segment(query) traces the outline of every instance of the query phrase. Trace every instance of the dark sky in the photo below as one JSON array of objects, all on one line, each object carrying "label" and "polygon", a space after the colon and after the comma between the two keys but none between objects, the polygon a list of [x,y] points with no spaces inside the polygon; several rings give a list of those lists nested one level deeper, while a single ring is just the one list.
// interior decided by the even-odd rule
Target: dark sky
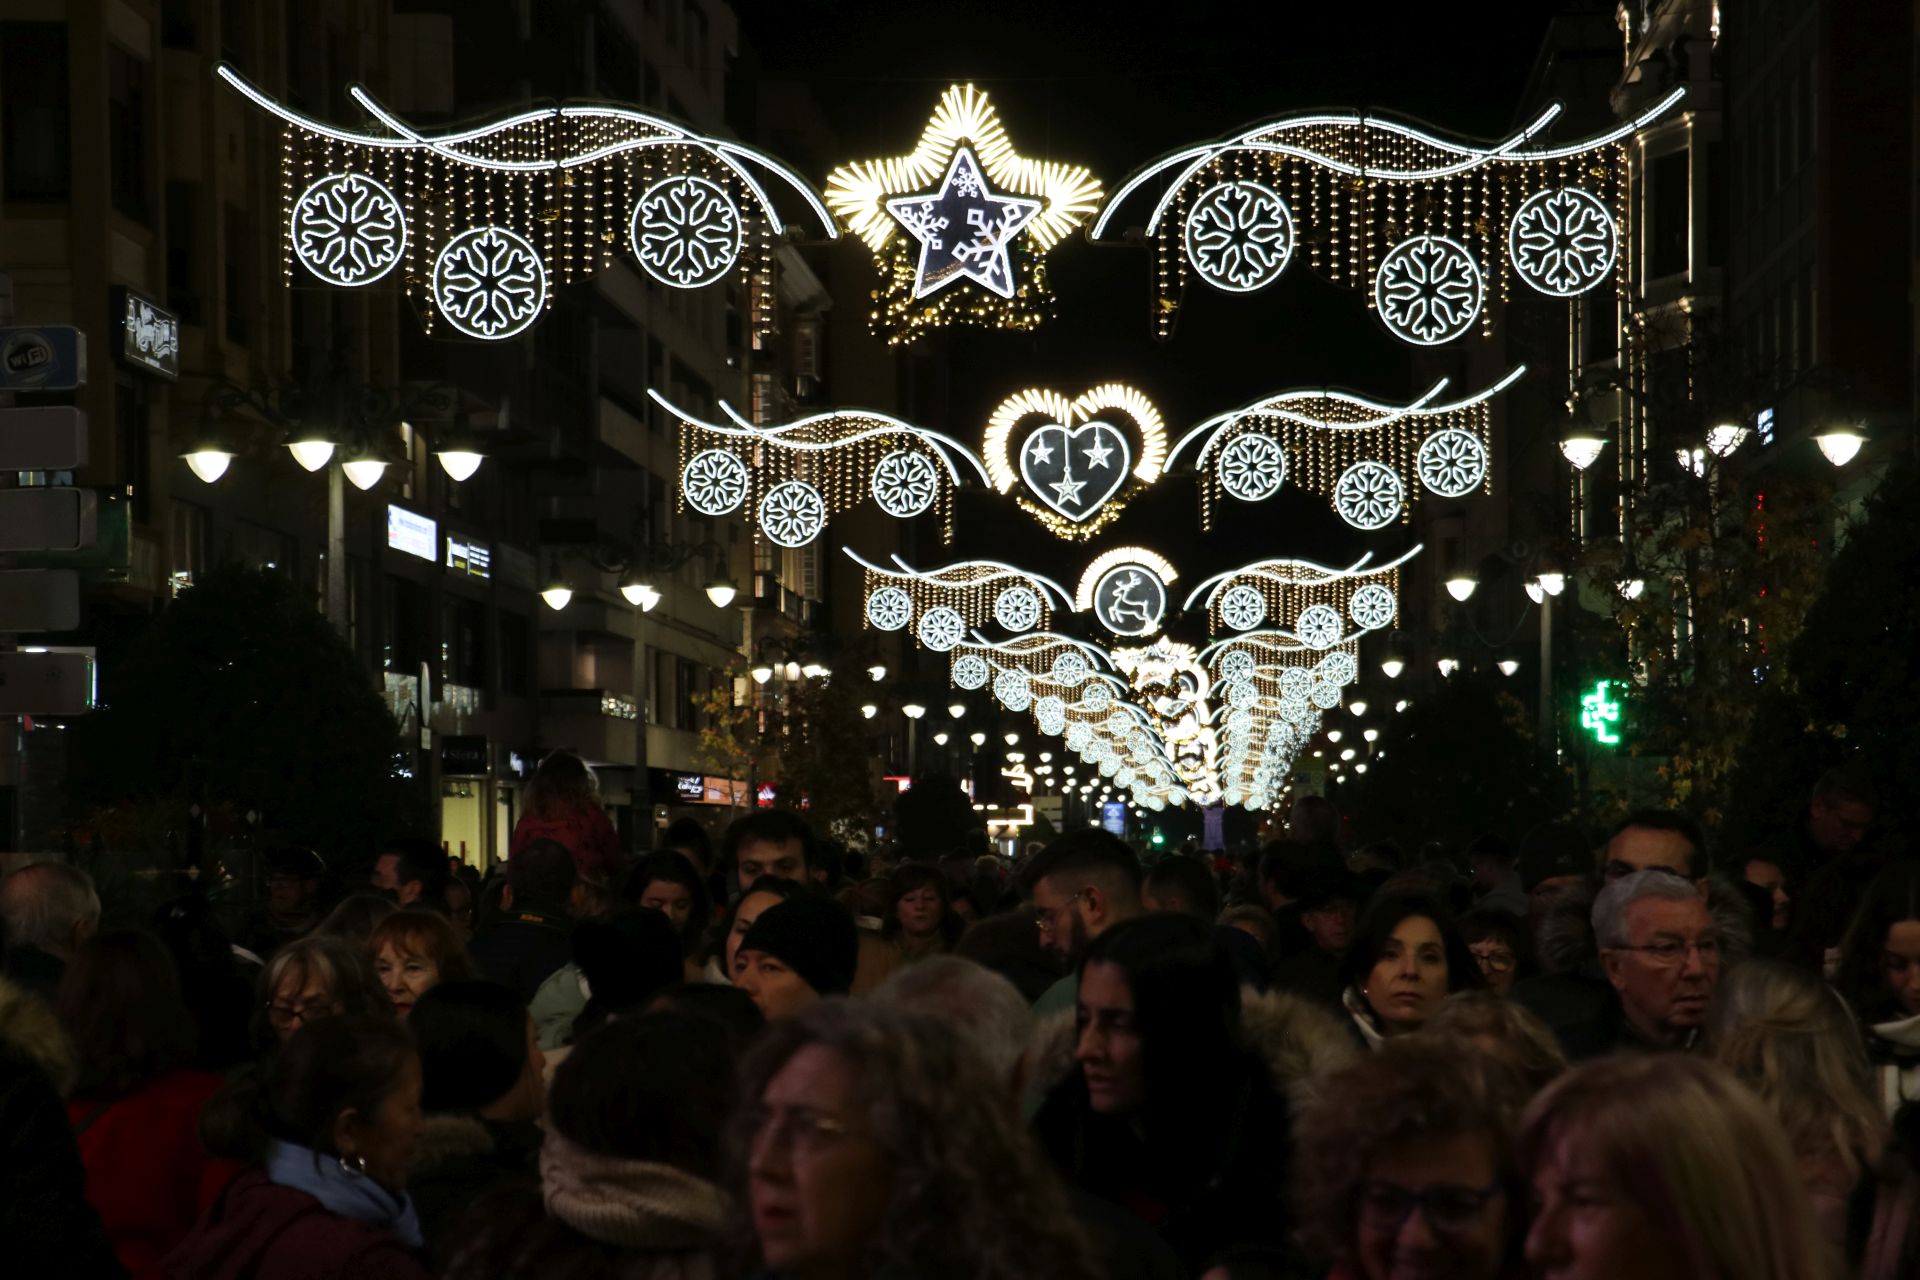
[{"label": "dark sky", "polygon": [[[1155,6],[993,0],[941,4],[834,0],[736,0],[744,42],[768,78],[799,79],[811,86],[839,133],[844,160],[910,151],[940,93],[951,83],[970,80],[990,93],[1018,152],[1089,165],[1111,192],[1133,171],[1166,151],[1226,134],[1275,115],[1310,108],[1369,109],[1424,121],[1443,132],[1491,139],[1539,104],[1520,101],[1557,0],[1469,0],[1463,3],[1174,0]],[[908,417],[976,444],[993,405],[1025,385],[1047,385],[1068,394],[1111,379],[1137,384],[1157,402],[1175,439],[1195,422],[1268,393],[1299,386],[1340,386],[1391,400],[1426,386],[1431,375],[1371,320],[1357,291],[1321,280],[1297,262],[1273,287],[1246,297],[1190,288],[1173,342],[1154,343],[1149,326],[1149,252],[1088,244],[1074,236],[1049,255],[1058,318],[1030,335],[955,331],[916,344]],[[1169,553],[1188,584],[1257,556],[1294,555],[1343,562],[1368,549],[1384,560],[1405,544],[1398,528],[1363,539],[1337,520],[1321,497],[1289,491],[1200,537],[1193,481],[1166,477],[1089,546],[1057,545],[1002,497],[963,495],[954,556],[928,547],[920,561],[991,555],[1047,572],[1071,586],[1085,561],[1102,548],[1136,540]]]}]

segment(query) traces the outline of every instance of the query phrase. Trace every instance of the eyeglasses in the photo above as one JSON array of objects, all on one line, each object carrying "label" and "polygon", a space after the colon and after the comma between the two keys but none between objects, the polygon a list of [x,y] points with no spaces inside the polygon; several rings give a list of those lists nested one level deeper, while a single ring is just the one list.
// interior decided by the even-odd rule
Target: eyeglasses
[{"label": "eyeglasses", "polygon": [[802,1159],[811,1158],[841,1139],[851,1136],[852,1130],[844,1121],[820,1111],[805,1107],[775,1109],[762,1106],[747,1109],[745,1118],[757,1146],[763,1137],[775,1147],[787,1150],[792,1156]]},{"label": "eyeglasses", "polygon": [[1654,965],[1664,968],[1675,967],[1683,963],[1690,951],[1697,951],[1703,964],[1719,962],[1721,945],[1717,939],[1708,938],[1692,942],[1684,942],[1670,939],[1642,945],[1624,945],[1608,949],[1622,951],[1634,951],[1644,953]]},{"label": "eyeglasses", "polygon": [[337,1015],[342,1009],[337,1001],[324,1001],[299,1006],[268,1002],[265,1006],[269,1021],[275,1028],[284,1029],[292,1027],[296,1021],[307,1025],[321,1018]]},{"label": "eyeglasses", "polygon": [[1388,1235],[1398,1232],[1416,1207],[1421,1210],[1428,1224],[1434,1231],[1444,1234],[1463,1231],[1476,1225],[1487,1206],[1503,1189],[1498,1182],[1482,1188],[1447,1185],[1432,1186],[1418,1192],[1390,1183],[1372,1181],[1362,1189],[1361,1216],[1364,1227],[1377,1234]]},{"label": "eyeglasses", "polygon": [[1510,952],[1489,950],[1484,952],[1473,948],[1472,952],[1483,971],[1490,973],[1506,973],[1513,969],[1515,962],[1514,956]]},{"label": "eyeglasses", "polygon": [[1036,906],[1037,914],[1037,926],[1041,935],[1051,935],[1058,928],[1057,917],[1062,913],[1069,911],[1087,890],[1083,889],[1074,892],[1058,907],[1050,909]]}]

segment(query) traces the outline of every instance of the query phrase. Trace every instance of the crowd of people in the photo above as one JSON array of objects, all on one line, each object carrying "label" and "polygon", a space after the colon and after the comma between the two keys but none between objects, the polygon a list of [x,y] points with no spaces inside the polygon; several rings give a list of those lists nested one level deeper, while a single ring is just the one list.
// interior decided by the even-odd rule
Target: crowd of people
[{"label": "crowd of people", "polygon": [[102,902],[87,872],[61,861],[32,862],[0,879],[0,1226],[12,1275],[188,1280],[722,1278],[805,1280],[1585,1278],[1799,1280],[1920,1276],[1920,865],[1878,851],[1872,788],[1844,767],[1818,781],[1802,827],[1769,848],[1715,852],[1683,812],[1633,812],[1596,844],[1568,822],[1449,848],[1347,847],[1343,818],[1324,797],[1297,799],[1279,840],[1238,855],[1182,849],[1149,859],[1103,829],[1073,830],[1010,860],[966,832],[949,848],[856,852],[816,837],[799,814],[765,809],[733,821],[717,848],[690,822],[638,856],[619,849],[578,759],[545,762],[508,859],[486,877],[423,840],[397,840],[331,893],[341,870],[311,850],[277,850],[258,905],[237,919],[200,891],[137,914]]}]

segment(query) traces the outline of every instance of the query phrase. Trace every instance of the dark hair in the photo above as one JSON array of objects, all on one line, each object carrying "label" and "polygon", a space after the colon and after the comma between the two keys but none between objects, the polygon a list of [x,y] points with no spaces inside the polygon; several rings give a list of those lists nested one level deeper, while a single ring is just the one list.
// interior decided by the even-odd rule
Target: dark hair
[{"label": "dark hair", "polygon": [[839,841],[828,839],[817,840],[808,856],[809,870],[822,872],[818,884],[829,893],[838,892],[845,884],[845,846]]},{"label": "dark hair", "polygon": [[1257,880],[1262,886],[1270,884],[1283,891],[1291,876],[1299,871],[1341,867],[1345,865],[1337,847],[1331,844],[1315,842],[1273,842],[1263,847],[1257,866]]},{"label": "dark hair", "polygon": [[1288,811],[1286,841],[1293,843],[1313,843],[1328,844],[1339,847],[1341,833],[1341,816],[1337,808],[1329,798],[1321,795],[1302,795],[1293,802]]},{"label": "dark hair", "polygon": [[1468,844],[1465,852],[1468,860],[1483,858],[1493,861],[1504,867],[1511,868],[1515,863],[1517,856],[1516,850],[1504,839],[1496,834],[1486,832]]},{"label": "dark hair", "polygon": [[1630,828],[1640,828],[1675,833],[1687,840],[1691,847],[1689,877],[1703,875],[1709,864],[1709,849],[1703,829],[1694,817],[1682,810],[1645,808],[1631,811],[1615,825],[1609,834],[1608,842]]},{"label": "dark hair", "polygon": [[1879,1020],[1880,1015],[1892,1012],[1893,998],[1884,980],[1881,956],[1890,929],[1904,921],[1920,921],[1920,863],[1904,862],[1889,865],[1871,881],[1861,898],[1840,947],[1840,963],[1834,984],[1862,1023]]},{"label": "dark hair", "polygon": [[[771,894],[783,901],[803,887],[801,883],[763,874],[729,903],[708,934],[703,951],[705,959],[718,962],[724,969],[726,939],[733,929],[740,906],[750,896],[757,893]],[[732,981],[729,974],[725,980]]]},{"label": "dark hair", "polygon": [[661,1012],[609,1023],[583,1038],[557,1070],[549,1097],[548,1124],[576,1146],[611,1157],[666,1164],[712,1182],[718,1175],[722,1126],[732,1106],[735,1048],[727,1030],[715,1019],[679,1013]]},{"label": "dark hair", "polygon": [[683,951],[689,953],[706,928],[712,911],[711,896],[698,870],[681,853],[668,849],[647,854],[640,859],[627,874],[621,889],[621,897],[628,903],[638,906],[650,884],[657,882],[676,884],[687,889],[691,899],[689,914],[682,933],[684,941]]},{"label": "dark hair", "polygon": [[1341,965],[1340,978],[1344,987],[1363,984],[1395,929],[1408,918],[1424,917],[1432,920],[1440,934],[1448,966],[1448,992],[1485,987],[1485,980],[1456,923],[1453,914],[1442,899],[1430,893],[1407,891],[1384,891],[1375,897],[1359,920],[1354,937]]},{"label": "dark hair", "polygon": [[625,908],[608,919],[584,921],[575,928],[572,939],[574,960],[593,993],[571,1028],[577,1040],[610,1016],[641,1006],[661,990],[684,979],[685,955],[681,939],[662,912]]},{"label": "dark hair", "polygon": [[673,1013],[707,1019],[720,1025],[727,1033],[736,1054],[745,1051],[766,1024],[765,1016],[752,998],[740,989],[728,985],[682,981],[658,993],[649,1007],[650,1011]]},{"label": "dark hair", "polygon": [[689,818],[680,818],[669,824],[658,843],[660,849],[667,851],[682,850],[691,850],[698,859],[697,871],[705,872],[712,871],[713,851],[711,839],[705,827],[696,820]]},{"label": "dark hair", "polygon": [[393,855],[397,858],[396,879],[400,886],[419,881],[422,890],[418,905],[444,911],[446,888],[451,876],[447,863],[447,857],[438,844],[422,837],[402,836],[387,841],[382,847],[380,856]]},{"label": "dark hair", "polygon": [[353,946],[364,947],[376,927],[399,908],[392,900],[378,893],[365,892],[348,895],[337,904],[312,931],[311,936],[326,936],[340,939]]},{"label": "dark hair", "polygon": [[183,999],[174,959],[160,939],[141,929],[115,929],[101,932],[77,951],[64,970],[54,1001],[54,1009],[72,1041],[79,1069],[74,1093],[121,1096],[194,1061],[197,1027]]},{"label": "dark hair", "polygon": [[1468,912],[1459,919],[1459,930],[1464,941],[1470,945],[1491,940],[1505,944],[1513,954],[1515,980],[1531,976],[1536,970],[1536,954],[1531,930],[1524,921],[1510,912],[1496,908],[1481,907]]},{"label": "dark hair", "polygon": [[513,991],[492,981],[443,981],[421,996],[406,1024],[419,1050],[423,1080],[422,1109],[428,1112],[473,1111],[496,1101],[518,1084],[528,1061],[527,1007]]},{"label": "dark hair", "polygon": [[323,1154],[333,1154],[333,1129],[339,1117],[349,1110],[371,1118],[394,1091],[408,1063],[418,1059],[411,1035],[394,1018],[348,1014],[303,1025],[263,1069],[242,1071],[208,1103],[202,1117],[202,1139],[210,1154],[257,1163],[273,1140],[303,1145]]},{"label": "dark hair", "polygon": [[554,750],[541,760],[527,786],[524,798],[524,813],[535,818],[546,818],[558,816],[593,803],[594,791],[593,775],[579,756],[570,750]]},{"label": "dark hair", "polygon": [[770,809],[756,811],[734,821],[728,828],[723,839],[722,859],[729,875],[737,874],[739,848],[748,841],[759,841],[778,844],[793,840],[800,842],[804,864],[811,870],[816,854],[816,842],[811,827],[794,813],[785,810]]},{"label": "dark hair", "polygon": [[1831,804],[1854,803],[1873,808],[1878,808],[1876,791],[1870,776],[1860,762],[1854,761],[1830,769],[1818,780],[1811,795],[1811,800]]},{"label": "dark hair", "polygon": [[1021,904],[1001,914],[983,918],[968,929],[954,949],[954,954],[973,961],[1011,981],[1031,1003],[1036,1000],[1062,977],[1058,961],[1040,942],[1034,908]]},{"label": "dark hair", "polygon": [[1187,900],[1191,908],[1190,913],[1210,922],[1216,918],[1220,909],[1220,893],[1218,884],[1210,867],[1197,857],[1170,856],[1163,859],[1146,873],[1144,885],[1158,897],[1170,890]]},{"label": "dark hair", "polygon": [[508,860],[507,885],[511,889],[516,906],[562,909],[567,905],[578,876],[572,852],[564,845],[546,838],[531,841]]},{"label": "dark hair", "polygon": [[1023,885],[1029,892],[1042,880],[1052,878],[1103,878],[1112,882],[1113,888],[1125,888],[1136,899],[1142,882],[1142,873],[1138,859],[1130,847],[1116,835],[1099,828],[1083,828],[1061,836],[1045,847],[1029,864],[1023,876]]},{"label": "dark hair", "polygon": [[941,906],[939,926],[944,950],[951,950],[967,927],[966,921],[955,912],[953,902],[954,895],[950,881],[938,868],[924,863],[908,862],[898,867],[889,881],[887,906],[882,925],[882,936],[888,939],[899,938],[902,928],[898,916],[899,902],[909,894],[930,886],[937,892]]}]

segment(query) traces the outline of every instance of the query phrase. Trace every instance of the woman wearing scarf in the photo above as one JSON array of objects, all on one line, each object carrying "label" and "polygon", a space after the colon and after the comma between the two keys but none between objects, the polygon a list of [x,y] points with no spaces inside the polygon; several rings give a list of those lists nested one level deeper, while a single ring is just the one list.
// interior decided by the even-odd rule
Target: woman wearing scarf
[{"label": "woman wearing scarf", "polygon": [[242,1076],[208,1104],[202,1132],[210,1152],[251,1162],[164,1265],[165,1274],[175,1280],[290,1280],[349,1275],[362,1280],[426,1280],[420,1223],[403,1185],[422,1126],[420,1061],[407,1032],[394,1019],[345,1015],[305,1025],[286,1043],[262,1076]]}]

